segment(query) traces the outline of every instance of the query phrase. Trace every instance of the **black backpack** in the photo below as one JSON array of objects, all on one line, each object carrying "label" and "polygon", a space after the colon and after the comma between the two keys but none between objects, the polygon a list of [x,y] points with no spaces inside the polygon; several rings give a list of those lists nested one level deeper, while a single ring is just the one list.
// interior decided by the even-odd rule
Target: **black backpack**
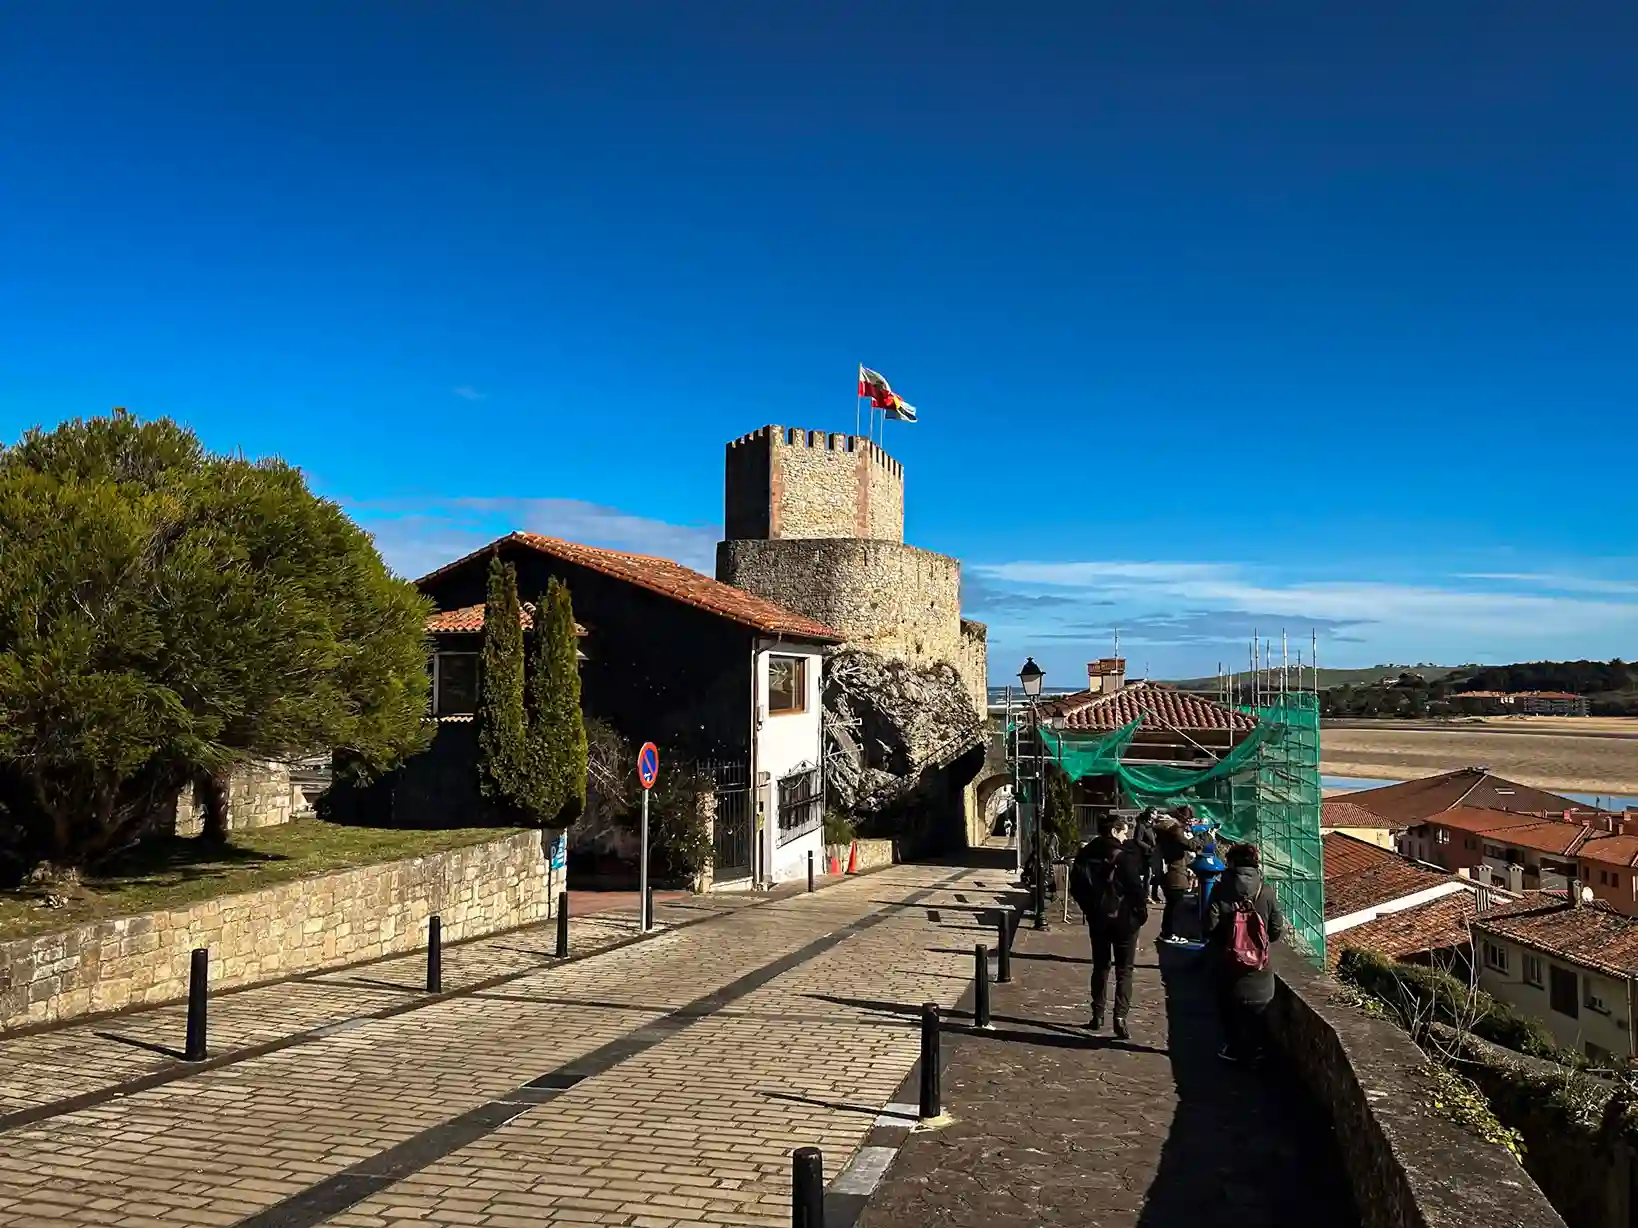
[{"label": "black backpack", "polygon": [[1119,877],[1119,864],[1124,848],[1118,846],[1108,859],[1096,860],[1086,856],[1078,857],[1071,873],[1070,889],[1072,897],[1089,923],[1108,925],[1121,921],[1129,911],[1128,902]]}]

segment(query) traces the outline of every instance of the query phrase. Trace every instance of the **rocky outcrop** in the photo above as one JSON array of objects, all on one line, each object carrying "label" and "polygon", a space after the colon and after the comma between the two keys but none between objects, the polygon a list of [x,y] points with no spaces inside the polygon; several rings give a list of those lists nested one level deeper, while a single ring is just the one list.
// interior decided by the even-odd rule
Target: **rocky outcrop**
[{"label": "rocky outcrop", "polygon": [[984,724],[958,671],[948,663],[920,666],[851,646],[834,653],[826,660],[824,694],[827,739],[826,794],[841,808],[861,817],[878,816],[910,802],[928,781],[984,743]]}]

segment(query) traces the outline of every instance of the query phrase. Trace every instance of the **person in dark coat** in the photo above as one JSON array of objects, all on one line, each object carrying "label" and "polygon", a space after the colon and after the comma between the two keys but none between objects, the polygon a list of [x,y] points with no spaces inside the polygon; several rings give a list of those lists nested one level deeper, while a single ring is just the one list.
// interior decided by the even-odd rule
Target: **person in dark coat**
[{"label": "person in dark coat", "polygon": [[1127,1021],[1131,1005],[1133,973],[1138,934],[1147,919],[1147,898],[1144,888],[1145,854],[1131,838],[1131,823],[1111,814],[1099,819],[1099,835],[1079,852],[1069,874],[1072,891],[1087,921],[1093,958],[1090,987],[1091,1005],[1090,1031],[1101,1030],[1105,1018],[1109,973],[1114,970],[1113,1030],[1116,1037],[1123,1040],[1130,1038]]},{"label": "person in dark coat", "polygon": [[1146,897],[1150,903],[1160,903],[1160,879],[1163,869],[1158,857],[1157,812],[1151,807],[1145,807],[1138,816],[1132,839],[1144,858],[1144,882]]},{"label": "person in dark coat", "polygon": [[1173,815],[1160,819],[1157,829],[1157,854],[1162,863],[1161,889],[1165,900],[1159,942],[1179,945],[1187,941],[1175,930],[1178,910],[1191,885],[1190,862],[1200,847],[1186,827]]},{"label": "person in dark coat", "polygon": [[1238,844],[1230,849],[1225,860],[1227,869],[1211,895],[1206,916],[1207,958],[1213,970],[1218,1006],[1226,1041],[1218,1055],[1226,1061],[1257,1061],[1262,1054],[1264,1014],[1275,993],[1275,976],[1271,962],[1261,970],[1244,969],[1230,959],[1235,913],[1244,907],[1255,911],[1262,919],[1270,947],[1284,937],[1287,926],[1274,889],[1264,883],[1258,847],[1253,844]]}]

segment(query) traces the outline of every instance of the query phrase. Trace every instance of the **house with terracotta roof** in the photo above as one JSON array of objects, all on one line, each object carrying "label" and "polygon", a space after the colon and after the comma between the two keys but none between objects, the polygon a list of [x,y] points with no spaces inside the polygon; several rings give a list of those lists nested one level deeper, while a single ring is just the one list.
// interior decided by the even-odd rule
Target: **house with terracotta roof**
[{"label": "house with terracotta roof", "polygon": [[1327,961],[1333,968],[1345,948],[1365,949],[1406,962],[1435,962],[1445,966],[1464,965],[1468,958],[1468,920],[1476,911],[1479,885],[1464,877],[1414,861],[1373,842],[1332,831],[1322,836]]},{"label": "house with terracotta roof", "polygon": [[1533,815],[1537,817],[1593,818],[1602,812],[1566,797],[1499,777],[1483,766],[1472,766],[1428,777],[1350,793],[1346,800],[1413,827],[1456,807],[1463,807]]},{"label": "house with terracotta roof", "polygon": [[1397,851],[1399,837],[1410,827],[1406,822],[1389,818],[1345,798],[1324,799],[1321,808],[1321,834],[1338,833],[1373,844],[1390,851]]},{"label": "house with terracotta roof", "polygon": [[1503,903],[1476,913],[1471,923],[1480,988],[1547,1026],[1559,1043],[1597,1061],[1626,1062],[1638,1056],[1634,1032],[1638,1019],[1638,923],[1577,890],[1568,894]]},{"label": "house with terracotta roof", "polygon": [[[1040,701],[1041,722],[1053,730],[1095,735],[1115,732],[1136,721],[1140,724],[1122,756],[1123,764],[1158,765],[1201,769],[1209,767],[1246,738],[1257,725],[1257,717],[1202,696],[1149,680],[1126,681],[1124,659],[1106,658],[1088,664],[1088,689]],[[1076,802],[1083,810],[1082,829],[1088,831],[1096,814],[1120,805],[1114,779],[1091,777],[1075,782]]]},{"label": "house with terracotta roof", "polygon": [[553,577],[568,585],[582,639],[582,700],[585,713],[608,723],[635,743],[654,741],[661,750],[661,772],[671,760],[717,764],[743,803],[717,807],[715,882],[779,882],[805,873],[807,852],[822,853],[820,686],[823,650],[843,637],[812,618],[668,560],[515,532],[422,577],[417,583],[438,609],[428,626],[435,644],[433,716],[441,725],[470,725],[477,697],[476,663],[490,560],[497,556],[515,567],[522,601],[537,602]]}]

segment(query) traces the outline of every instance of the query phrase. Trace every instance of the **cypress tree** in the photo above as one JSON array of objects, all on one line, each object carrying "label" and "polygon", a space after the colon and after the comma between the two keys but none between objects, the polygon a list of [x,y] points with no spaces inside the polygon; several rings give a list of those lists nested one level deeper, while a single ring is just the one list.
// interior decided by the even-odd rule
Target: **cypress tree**
[{"label": "cypress tree", "polygon": [[509,822],[518,822],[528,810],[528,747],[525,711],[524,644],[515,570],[496,555],[490,563],[480,666],[480,694],[477,707],[479,791],[494,813]]},{"label": "cypress tree", "polygon": [[537,606],[534,620],[534,651],[531,658],[529,684],[532,721],[529,732],[531,791],[537,821],[544,827],[565,827],[579,817],[585,806],[588,747],[582,711],[577,642],[570,591],[554,576]]}]

